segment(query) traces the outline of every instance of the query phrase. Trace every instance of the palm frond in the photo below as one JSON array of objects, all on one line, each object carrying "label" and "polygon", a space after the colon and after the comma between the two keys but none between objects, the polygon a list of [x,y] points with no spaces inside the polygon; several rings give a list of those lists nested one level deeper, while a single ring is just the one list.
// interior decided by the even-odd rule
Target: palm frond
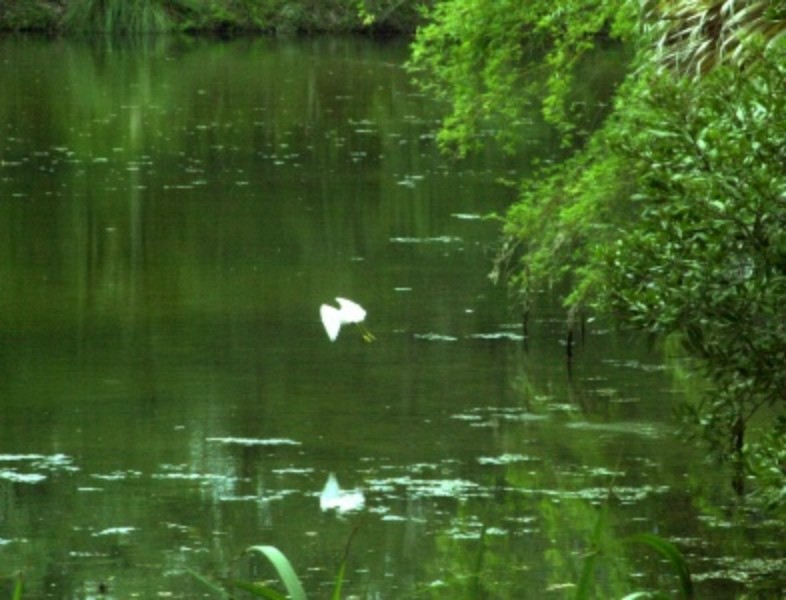
[{"label": "palm frond", "polygon": [[649,2],[645,9],[645,17],[650,26],[655,27],[657,32],[656,51],[659,62],[665,67],[680,73],[698,77],[705,74],[722,63],[731,63],[743,68],[753,64],[775,49],[786,36],[786,0],[660,0]]}]

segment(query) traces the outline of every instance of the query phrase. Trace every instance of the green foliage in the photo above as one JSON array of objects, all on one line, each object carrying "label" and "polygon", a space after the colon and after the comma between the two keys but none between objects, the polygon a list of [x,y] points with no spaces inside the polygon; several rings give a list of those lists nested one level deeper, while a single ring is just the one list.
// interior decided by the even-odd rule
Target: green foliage
[{"label": "green foliage", "polygon": [[11,591],[10,600],[21,600],[23,595],[24,585],[23,576],[19,573],[12,576],[0,575],[0,581],[8,580],[10,583],[10,588]]},{"label": "green foliage", "polygon": [[165,31],[170,28],[169,20],[160,0],[74,0],[68,3],[63,19],[64,28],[70,31],[133,34]]},{"label": "green foliage", "polygon": [[617,241],[606,250],[607,267],[603,302],[636,327],[664,335],[679,334],[692,355],[697,357],[716,388],[695,416],[710,434],[720,434],[714,441],[724,453],[741,453],[746,424],[763,405],[781,405],[786,398],[786,322],[783,311],[786,295],[786,178],[782,140],[786,134],[786,100],[781,92],[786,76],[785,68],[776,61],[752,75],[720,67],[699,84],[653,74],[637,92],[638,105],[629,107],[610,142],[615,152],[625,157],[638,185],[632,200],[638,219],[620,228]]},{"label": "green foliage", "polygon": [[0,4],[0,30],[4,29],[13,31],[26,30],[51,31],[56,28],[62,12],[62,8],[59,4],[43,1],[15,0],[8,0]]},{"label": "green foliage", "polygon": [[60,0],[12,0],[0,4],[0,29],[13,29],[58,30],[68,32],[89,33],[132,34],[176,31],[203,32],[276,31],[291,32],[385,30],[399,32],[411,32],[421,18],[416,0],[127,0],[75,0],[67,2]]},{"label": "green foliage", "polygon": [[173,28],[182,31],[211,31],[215,30],[230,31],[255,30],[267,30],[272,28],[280,2],[273,0],[236,0],[229,3],[218,0],[167,0],[167,11],[171,16]]},{"label": "green foliage", "polygon": [[23,593],[24,586],[23,584],[23,580],[21,575],[17,575],[15,579],[14,588],[12,596],[12,600],[21,600]]},{"label": "green foliage", "polygon": [[549,540],[549,546],[544,552],[544,558],[547,568],[545,575],[548,583],[547,589],[572,589],[571,597],[577,600],[587,600],[595,598],[619,598],[629,587],[628,576],[631,566],[626,555],[625,547],[615,531],[614,513],[611,507],[613,490],[609,489],[609,497],[600,508],[582,499],[561,499],[559,503],[545,499],[539,506],[545,538]]},{"label": "green foliage", "polygon": [[189,569],[189,573],[220,597],[226,599],[230,599],[234,597],[232,592],[237,589],[245,592],[257,598],[266,598],[270,600],[284,600],[288,597],[292,600],[306,600],[307,597],[301,582],[288,559],[282,552],[273,546],[265,545],[257,545],[248,548],[246,553],[250,555],[257,554],[267,559],[274,568],[286,590],[287,594],[283,594],[272,587],[256,582],[243,581],[232,578],[226,579],[222,584],[216,583],[199,573]]},{"label": "green foliage", "polygon": [[448,103],[451,110],[444,120],[438,141],[445,147],[462,155],[478,148],[481,131],[491,123],[498,140],[510,146],[516,141],[515,132],[511,125],[531,117],[533,108],[545,96],[541,106],[544,116],[569,139],[586,115],[581,104],[572,102],[576,70],[582,58],[605,38],[629,39],[636,22],[637,4],[625,1],[576,0],[557,3],[545,0],[522,2],[515,0],[445,0],[426,13],[428,24],[420,28],[413,43],[410,67],[424,91]]},{"label": "green foliage", "polygon": [[[636,51],[635,66],[615,95],[614,111],[573,157],[524,181],[520,198],[505,216],[505,240],[493,274],[511,266],[509,280],[526,314],[542,289],[559,290],[570,317],[586,306],[615,313],[623,322],[662,337],[678,337],[712,385],[701,401],[684,411],[719,455],[756,468],[759,481],[772,487],[766,498],[783,500],[782,434],[763,435],[762,444],[750,443],[753,418],[763,408],[782,416],[786,399],[786,195],[786,113],[783,2],[649,2],[640,13],[639,4],[623,0],[601,4],[587,0],[567,3],[445,0],[427,14],[431,22],[417,33],[410,64],[425,90],[451,105],[439,138],[442,145],[464,154],[480,145],[480,131],[495,119],[508,125],[497,129],[497,138],[511,146],[516,140],[513,124],[531,114],[534,98],[543,97],[541,111],[569,139],[575,139],[583,115],[574,103],[577,65],[607,35],[623,40]],[[674,70],[695,75],[687,79],[674,75]],[[741,493],[743,477],[737,473],[737,491]],[[740,71],[738,64],[756,67]]]},{"label": "green foliage", "polygon": [[355,0],[358,14],[365,26],[377,29],[386,29],[396,31],[412,31],[419,22],[423,11],[432,4],[431,0],[416,1],[410,0]]},{"label": "green foliage", "polygon": [[625,161],[617,155],[606,152],[603,140],[598,137],[592,140],[587,150],[558,166],[542,170],[539,175],[523,183],[521,198],[507,213],[504,233],[516,243],[520,259],[511,276],[511,283],[518,289],[521,303],[529,307],[534,296],[544,288],[566,290],[562,300],[572,312],[592,302],[597,296],[602,274],[599,264],[603,249],[616,238],[619,221],[628,217],[625,204],[632,185],[621,175],[625,169]]},{"label": "green foliage", "polygon": [[782,518],[786,516],[786,418],[782,415],[766,436],[756,442],[746,446],[745,453],[748,470],[753,476],[758,484],[756,494],[769,509],[780,511]]},{"label": "green foliage", "polygon": [[[241,590],[257,598],[265,598],[269,600],[307,600],[307,596],[301,581],[286,555],[274,546],[266,545],[256,545],[248,548],[245,554],[254,555],[259,555],[267,559],[274,568],[286,591],[285,595],[271,586],[258,582],[245,581],[232,578],[227,579],[221,584],[216,583],[195,571],[189,569],[189,573],[220,597],[227,599],[233,598],[232,591]],[[340,600],[351,543],[354,536],[358,531],[355,527],[347,543],[342,560],[335,578],[331,600]]]},{"label": "green foliage", "polygon": [[721,64],[734,64],[740,66],[750,66],[764,57],[777,44],[781,44],[786,36],[786,3],[782,1],[762,0],[711,0],[700,2],[693,0],[672,0],[668,2],[649,0],[646,15],[648,23],[659,35],[654,59],[672,70],[676,70],[691,76],[700,77]]},{"label": "green foliage", "polygon": [[[646,546],[656,551],[669,565],[679,581],[680,596],[686,600],[694,599],[693,582],[687,560],[675,545],[662,537],[647,532],[623,539],[618,537],[614,529],[612,502],[613,487],[609,487],[609,499],[599,508],[582,501],[565,501],[556,506],[549,502],[543,502],[541,509],[544,523],[553,545],[547,552],[548,561],[558,580],[572,580],[576,582],[571,596],[576,600],[587,600],[595,598],[620,598],[625,591],[631,589],[632,548]],[[647,598],[672,598],[670,594],[658,591],[643,590],[626,594],[623,600],[631,600]],[[568,534],[569,540],[562,542],[567,548],[563,550],[555,546]],[[654,562],[647,558],[647,564]]]},{"label": "green foliage", "polygon": [[689,567],[685,558],[675,545],[663,538],[654,534],[644,533],[632,537],[631,541],[646,545],[653,549],[664,558],[668,561],[670,565],[679,579],[681,595],[686,600],[691,600],[694,596],[692,578]]},{"label": "green foliage", "polygon": [[604,505],[604,507],[599,514],[589,540],[590,544],[590,551],[585,554],[575,594],[575,599],[580,600],[595,597],[594,588],[596,567],[601,550],[604,544],[604,535],[608,526],[606,522],[607,520],[608,505]]},{"label": "green foliage", "polygon": [[[287,591],[289,597],[293,600],[306,600],[306,595],[301,583],[294,570],[291,564],[284,554],[275,547],[266,545],[251,546],[248,550],[249,553],[257,553],[267,558],[276,570]],[[254,591],[255,595],[274,599],[283,598],[283,596],[271,593],[262,586],[252,585],[254,586],[243,586],[246,591]]]}]

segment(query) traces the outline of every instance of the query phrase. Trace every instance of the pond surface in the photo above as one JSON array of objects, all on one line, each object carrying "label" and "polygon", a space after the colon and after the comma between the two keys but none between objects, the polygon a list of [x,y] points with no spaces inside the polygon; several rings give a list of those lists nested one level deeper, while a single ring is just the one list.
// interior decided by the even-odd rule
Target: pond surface
[{"label": "pond surface", "polygon": [[[645,342],[592,323],[568,370],[562,312],[544,298],[525,338],[505,294],[487,278],[499,225],[483,215],[504,210],[516,193],[502,182],[518,178],[529,156],[556,157],[555,141],[538,120],[518,124],[525,142],[517,159],[491,150],[466,161],[441,157],[434,140],[441,107],[415,91],[404,69],[406,43],[347,39],[140,40],[119,45],[0,37],[0,577],[23,572],[28,598],[218,597],[193,575],[274,578],[267,566],[240,557],[249,544],[274,544],[290,558],[313,598],[327,598],[350,537],[345,593],[355,598],[571,598],[591,548],[603,550],[594,575],[599,597],[618,598],[638,589],[676,590],[678,580],[652,550],[625,542],[627,536],[648,531],[672,540],[688,557],[702,597],[731,597],[783,570],[779,524],[735,508],[726,477],[679,436],[671,413],[686,391]],[[331,344],[319,319],[319,306],[340,295],[364,305],[376,341],[368,344],[349,326]],[[332,472],[345,495],[320,495]],[[8,579],[0,581],[0,598],[10,597]]]}]

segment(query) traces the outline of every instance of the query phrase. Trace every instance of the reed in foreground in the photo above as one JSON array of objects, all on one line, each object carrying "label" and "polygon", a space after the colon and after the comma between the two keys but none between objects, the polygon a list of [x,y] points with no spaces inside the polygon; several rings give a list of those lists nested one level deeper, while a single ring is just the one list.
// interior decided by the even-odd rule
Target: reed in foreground
[{"label": "reed in foreground", "polygon": [[[287,593],[283,593],[268,585],[258,582],[229,578],[217,583],[194,571],[189,569],[190,574],[211,589],[224,600],[231,600],[235,598],[234,591],[239,590],[245,592],[253,597],[271,600],[308,600],[305,590],[290,561],[280,550],[273,546],[267,545],[255,545],[246,549],[245,554],[250,555],[258,555],[267,559],[274,568]],[[356,529],[352,534],[348,542],[334,582],[334,588],[330,600],[340,600],[350,545]]]}]

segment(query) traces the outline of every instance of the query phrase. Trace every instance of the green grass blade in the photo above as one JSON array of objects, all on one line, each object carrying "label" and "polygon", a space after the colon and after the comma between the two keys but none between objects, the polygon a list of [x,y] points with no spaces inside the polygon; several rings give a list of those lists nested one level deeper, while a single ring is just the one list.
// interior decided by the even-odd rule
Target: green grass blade
[{"label": "green grass blade", "polygon": [[225,600],[230,600],[232,596],[223,589],[222,587],[196,571],[186,566],[185,570],[192,576]]},{"label": "green grass blade", "polygon": [[599,513],[592,532],[590,540],[590,549],[583,562],[578,584],[575,591],[574,600],[584,600],[594,597],[595,573],[595,568],[599,553],[599,549],[604,530],[606,528],[607,512],[608,508],[605,506]]},{"label": "green grass blade", "polygon": [[12,600],[22,600],[23,584],[23,579],[21,574],[16,576],[16,582],[14,587],[14,591],[12,596]]},{"label": "green grass blade", "polygon": [[656,535],[644,533],[631,537],[632,540],[649,546],[668,560],[678,577],[679,578],[682,595],[686,600],[692,600],[694,596],[691,574],[687,562],[682,554],[674,544]]},{"label": "green grass blade", "polygon": [[341,600],[341,592],[343,584],[347,562],[345,558],[341,564],[339,570],[337,574],[336,579],[333,595],[331,596],[331,600]]},{"label": "green grass blade", "polygon": [[262,545],[249,547],[247,551],[261,554],[267,558],[275,568],[289,595],[292,600],[307,600],[306,595],[301,583],[289,561],[283,553],[273,546]]},{"label": "green grass blade", "polygon": [[277,591],[262,584],[242,581],[232,581],[233,586],[249,593],[253,596],[259,598],[265,598],[268,600],[287,600],[288,596]]},{"label": "green grass blade", "polygon": [[331,600],[341,600],[341,593],[351,546],[353,540],[360,528],[360,524],[356,524],[350,534],[345,547],[344,554],[337,573],[335,583],[333,595],[331,596]]}]

